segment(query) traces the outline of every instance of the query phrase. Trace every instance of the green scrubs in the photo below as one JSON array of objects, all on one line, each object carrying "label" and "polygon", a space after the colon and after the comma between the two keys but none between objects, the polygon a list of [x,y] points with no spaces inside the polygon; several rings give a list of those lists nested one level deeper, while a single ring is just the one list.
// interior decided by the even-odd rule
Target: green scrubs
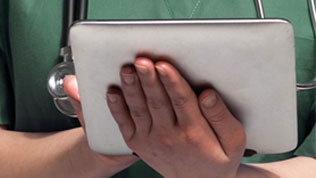
[{"label": "green scrubs", "polygon": [[[0,124],[8,125],[12,130],[30,132],[43,132],[64,130],[80,126],[77,120],[67,118],[57,111],[46,88],[47,74],[54,65],[60,61],[59,52],[61,41],[63,10],[63,0],[46,1],[40,0],[0,0]],[[169,0],[90,0],[88,6],[88,19],[162,19],[185,18],[256,18],[255,6],[252,0]],[[307,0],[263,0],[267,18],[284,18],[291,21],[295,28],[297,76],[298,81],[307,81],[312,79],[315,73],[314,36],[309,14]],[[273,155],[258,155],[245,159],[244,162],[265,162],[282,160],[297,156],[305,156],[316,157],[316,142],[315,113],[311,113],[315,99],[315,90],[298,92],[298,107],[299,141],[297,149],[288,153]],[[149,177],[153,178],[161,176],[141,161],[113,177]]]}]

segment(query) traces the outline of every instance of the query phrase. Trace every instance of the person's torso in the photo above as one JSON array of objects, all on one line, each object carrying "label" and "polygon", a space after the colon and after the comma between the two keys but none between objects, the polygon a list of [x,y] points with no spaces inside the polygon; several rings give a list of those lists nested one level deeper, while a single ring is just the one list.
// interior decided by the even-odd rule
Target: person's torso
[{"label": "person's torso", "polygon": [[[14,130],[33,132],[42,132],[63,130],[79,126],[76,120],[67,118],[58,112],[53,103],[52,97],[49,94],[46,87],[48,73],[55,64],[61,61],[59,57],[59,50],[61,46],[61,40],[63,17],[63,1],[23,0],[11,0],[9,3],[9,33],[11,57],[9,64],[14,97],[15,101],[13,107],[15,117],[14,124]],[[89,0],[88,7],[87,19],[163,19],[186,18],[255,18],[256,14],[255,5],[253,0],[189,0],[182,1],[174,0],[105,0]],[[296,39],[297,81],[306,81],[313,78],[315,65],[314,54],[314,38],[307,3],[307,1],[287,0],[273,1],[275,0],[264,0],[264,4],[266,16],[270,18],[284,18],[290,20],[294,26]],[[304,137],[304,130],[309,111],[311,107],[315,93],[306,91],[298,93],[298,102],[300,143]],[[149,177],[154,178],[160,176],[142,162],[139,162],[124,172],[120,173],[117,177]],[[284,159],[292,156],[292,153],[276,155],[258,155],[244,161],[266,161]]]}]

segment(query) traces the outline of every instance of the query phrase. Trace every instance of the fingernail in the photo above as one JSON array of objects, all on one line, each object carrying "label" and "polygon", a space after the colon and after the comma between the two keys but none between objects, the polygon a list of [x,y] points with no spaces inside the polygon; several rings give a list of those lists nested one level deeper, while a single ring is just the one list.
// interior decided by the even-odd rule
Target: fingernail
[{"label": "fingernail", "polygon": [[130,74],[123,74],[123,79],[126,84],[130,85],[134,83],[135,81],[135,76]]},{"label": "fingernail", "polygon": [[204,107],[210,108],[214,107],[217,102],[217,97],[215,93],[213,92],[209,92],[206,97],[202,100],[202,103]]},{"label": "fingernail", "polygon": [[139,65],[135,64],[135,66],[137,70],[139,73],[144,75],[148,73],[148,68],[147,70],[146,66]]},{"label": "fingernail", "polygon": [[109,102],[112,103],[116,103],[117,101],[117,96],[113,94],[109,94],[108,92],[107,97]]},{"label": "fingernail", "polygon": [[160,75],[163,76],[167,76],[167,74],[165,70],[165,69],[160,66],[156,66],[155,64],[155,67]]}]

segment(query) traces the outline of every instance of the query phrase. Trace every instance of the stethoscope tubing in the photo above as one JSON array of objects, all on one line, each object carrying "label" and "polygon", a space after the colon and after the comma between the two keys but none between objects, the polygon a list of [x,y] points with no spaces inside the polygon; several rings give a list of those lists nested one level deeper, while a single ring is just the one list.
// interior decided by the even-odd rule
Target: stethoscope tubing
[{"label": "stethoscope tubing", "polygon": [[[67,0],[65,6],[65,12],[64,12],[67,17],[67,21],[64,25],[64,32],[63,36],[65,40],[62,45],[61,52],[60,56],[63,58],[63,62],[56,65],[52,70],[49,75],[47,87],[50,94],[53,96],[55,105],[60,112],[70,117],[77,117],[77,116],[69,101],[67,95],[63,91],[62,82],[63,84],[63,78],[68,74],[74,74],[73,60],[72,58],[69,38],[68,35],[68,30],[71,26],[76,20],[82,20],[86,19],[87,13],[87,6],[88,0]],[[308,0],[309,2],[310,15],[311,15],[314,33],[316,38],[316,11],[315,0]],[[312,81],[305,83],[297,83],[296,86],[297,91],[301,91],[308,90],[316,88],[316,76]],[[265,17],[264,7],[262,1],[263,0],[254,0],[256,5],[257,17],[259,19],[264,19]],[[59,76],[54,76],[58,70],[63,70],[69,72]]]},{"label": "stethoscope tubing", "polygon": [[[66,22],[64,25],[64,32],[63,37],[65,41],[62,41],[62,47],[60,51],[60,55],[63,59],[63,61],[55,66],[51,71],[48,76],[48,82],[47,86],[49,93],[53,96],[53,100],[54,104],[59,111],[63,114],[69,117],[76,118],[77,115],[74,109],[68,99],[68,97],[63,91],[63,78],[67,75],[74,74],[74,69],[73,62],[70,45],[70,42],[68,34],[68,30],[73,23],[77,20],[81,20],[86,19],[87,5],[87,0],[66,0],[65,3],[65,11],[64,13],[66,17]],[[62,71],[66,71],[66,73],[60,74]]]}]

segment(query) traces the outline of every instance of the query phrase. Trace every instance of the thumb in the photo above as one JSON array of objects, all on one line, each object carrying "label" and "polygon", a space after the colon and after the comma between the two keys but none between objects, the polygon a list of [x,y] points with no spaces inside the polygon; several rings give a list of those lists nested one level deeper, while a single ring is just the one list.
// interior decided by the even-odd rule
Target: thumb
[{"label": "thumb", "polygon": [[72,75],[68,75],[64,78],[63,82],[64,81],[63,85],[65,93],[69,94],[67,95],[69,96],[80,102],[80,99],[78,87],[76,76]]},{"label": "thumb", "polygon": [[231,153],[240,153],[244,148],[246,140],[246,137],[244,129],[240,122],[234,117],[228,109],[219,95],[216,91],[209,89],[204,91],[203,91],[199,97],[199,102],[202,113],[209,123],[214,130],[227,156]]},{"label": "thumb", "polygon": [[84,129],[84,121],[82,113],[82,108],[81,106],[79,93],[76,76],[72,75],[69,75],[64,78],[64,82],[63,85],[65,93],[68,95],[68,99],[69,101],[72,105],[75,110],[81,125]]}]

